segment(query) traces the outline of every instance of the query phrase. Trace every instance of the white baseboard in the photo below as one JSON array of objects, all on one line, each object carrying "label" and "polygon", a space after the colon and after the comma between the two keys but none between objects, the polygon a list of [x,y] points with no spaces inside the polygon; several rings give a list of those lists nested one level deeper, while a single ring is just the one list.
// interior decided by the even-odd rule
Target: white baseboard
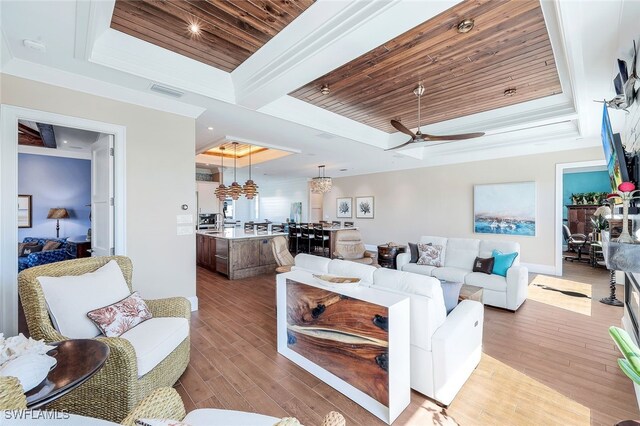
[{"label": "white baseboard", "polygon": [[191,305],[191,311],[197,311],[198,309],[198,300],[197,296],[189,296],[191,297],[187,297]]},{"label": "white baseboard", "polygon": [[527,263],[521,263],[521,265],[527,267],[530,273],[537,273],[549,275],[556,275],[556,269],[555,265],[547,265]]}]

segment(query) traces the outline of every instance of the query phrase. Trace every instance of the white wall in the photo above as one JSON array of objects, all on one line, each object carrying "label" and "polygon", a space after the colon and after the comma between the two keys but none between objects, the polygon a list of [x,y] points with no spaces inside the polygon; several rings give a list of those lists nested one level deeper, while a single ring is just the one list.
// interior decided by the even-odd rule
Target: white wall
[{"label": "white wall", "polygon": [[185,213],[181,209],[181,204],[187,204],[190,208],[187,212],[196,215],[196,204],[194,186],[195,119],[133,105],[7,75],[1,75],[0,96],[3,103],[12,105],[125,126],[126,130],[126,253],[134,262],[134,286],[146,298],[159,298],[178,295],[195,297],[195,235],[176,236],[176,215]]},{"label": "white wall", "polygon": [[309,201],[308,178],[301,178],[285,180],[271,180],[254,179],[259,186],[260,200],[260,219],[268,219],[274,222],[285,222],[290,216],[291,204],[295,202],[302,202],[302,222],[307,221],[309,216]]},{"label": "white wall", "polygon": [[[354,219],[356,226],[360,227],[366,244],[380,244],[392,241],[403,244],[414,242],[422,235],[492,239],[503,239],[519,241],[522,249],[522,262],[538,265],[553,266],[556,258],[554,253],[555,189],[555,164],[602,159],[603,155],[601,148],[584,149],[528,156],[407,170],[333,179],[333,189],[324,197],[324,216],[335,220],[336,197],[374,196],[374,219]],[[518,182],[535,180],[537,193],[537,228],[535,237],[523,237],[483,234],[474,234],[473,229],[473,188],[475,184]]]}]

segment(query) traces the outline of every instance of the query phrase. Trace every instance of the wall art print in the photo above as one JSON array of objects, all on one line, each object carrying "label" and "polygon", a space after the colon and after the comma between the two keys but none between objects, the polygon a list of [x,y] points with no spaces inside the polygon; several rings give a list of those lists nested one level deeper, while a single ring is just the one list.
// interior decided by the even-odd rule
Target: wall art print
[{"label": "wall art print", "polygon": [[536,190],[535,181],[527,182],[474,185],[474,233],[502,234],[524,236],[536,236]]},{"label": "wall art print", "polygon": [[366,196],[364,197],[356,197],[355,207],[356,211],[356,218],[364,218],[362,219],[370,218],[374,218],[374,196]]},{"label": "wall art print", "polygon": [[353,213],[352,210],[352,197],[342,197],[336,199],[336,218],[352,218]]}]

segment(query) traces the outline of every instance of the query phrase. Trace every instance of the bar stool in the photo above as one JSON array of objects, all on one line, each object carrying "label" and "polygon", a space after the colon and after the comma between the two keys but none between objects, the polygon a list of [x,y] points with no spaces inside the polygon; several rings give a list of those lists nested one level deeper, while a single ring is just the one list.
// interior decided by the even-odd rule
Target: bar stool
[{"label": "bar stool", "polygon": [[311,242],[314,236],[312,227],[310,228],[308,223],[301,223],[300,226],[300,235],[301,233],[299,247],[301,252],[306,253],[310,253]]},{"label": "bar stool", "polygon": [[345,221],[344,223],[344,227],[347,228],[353,228],[354,226],[354,222],[349,222]]},{"label": "bar stool", "polygon": [[313,241],[314,253],[318,248],[322,248],[322,257],[331,257],[327,255],[329,255],[330,247],[327,247],[329,242],[329,236],[325,233],[323,224],[313,224],[314,236]]},{"label": "bar stool", "polygon": [[289,222],[289,249],[292,253],[299,254],[299,240],[301,236],[299,225],[294,222]]},{"label": "bar stool", "polygon": [[264,234],[268,233],[268,223],[258,223],[256,226],[257,233],[260,234]]},{"label": "bar stool", "polygon": [[342,226],[342,222],[340,221],[332,221],[331,224],[332,227],[340,227]]},{"label": "bar stool", "polygon": [[244,232],[247,233],[253,233],[254,231],[254,223],[252,222],[246,222],[244,225]]},{"label": "bar stool", "polygon": [[280,233],[284,232],[285,226],[287,226],[283,223],[281,224],[273,224],[271,225],[271,229],[272,233]]}]

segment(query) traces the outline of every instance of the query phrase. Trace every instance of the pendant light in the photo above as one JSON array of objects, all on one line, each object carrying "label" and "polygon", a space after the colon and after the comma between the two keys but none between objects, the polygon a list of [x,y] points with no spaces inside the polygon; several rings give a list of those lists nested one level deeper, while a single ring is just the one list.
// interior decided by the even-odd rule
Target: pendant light
[{"label": "pendant light", "polygon": [[251,159],[252,151],[252,145],[249,148],[249,178],[243,186],[243,192],[247,199],[253,199],[257,192],[258,187],[252,179],[251,172],[252,162],[251,164],[252,157]]},{"label": "pendant light", "polygon": [[237,142],[233,142],[234,148],[234,180],[228,189],[228,195],[234,200],[238,200],[238,199],[242,193],[242,187],[238,184],[237,179],[237,170],[236,166],[237,154]]},{"label": "pendant light", "polygon": [[220,146],[221,156],[221,160],[220,181],[220,185],[215,189],[214,193],[216,197],[217,197],[219,201],[224,201],[227,196],[228,188],[224,184],[224,150],[225,150],[224,146]]},{"label": "pendant light", "polygon": [[332,181],[331,177],[325,177],[325,165],[320,165],[322,166],[318,166],[318,177],[313,178],[310,184],[311,190],[314,193],[325,193],[331,191],[332,187]]}]

